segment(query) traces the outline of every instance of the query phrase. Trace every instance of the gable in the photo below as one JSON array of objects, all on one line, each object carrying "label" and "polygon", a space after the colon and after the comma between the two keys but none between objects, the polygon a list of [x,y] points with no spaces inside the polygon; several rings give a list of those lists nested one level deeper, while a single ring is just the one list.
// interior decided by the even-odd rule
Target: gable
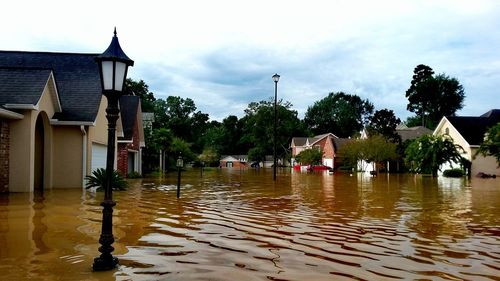
[{"label": "gable", "polygon": [[232,156],[225,156],[225,157],[220,160],[220,161],[229,162],[236,162],[240,161]]},{"label": "gable", "polygon": [[51,75],[51,70],[45,69],[31,69],[9,68],[0,68],[0,105],[1,105],[7,108],[21,108],[31,106],[34,108],[38,103]]}]

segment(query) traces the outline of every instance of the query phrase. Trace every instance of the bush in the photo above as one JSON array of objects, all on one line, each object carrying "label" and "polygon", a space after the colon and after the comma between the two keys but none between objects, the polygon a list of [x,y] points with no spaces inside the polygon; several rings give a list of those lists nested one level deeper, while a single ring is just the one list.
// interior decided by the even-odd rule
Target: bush
[{"label": "bush", "polygon": [[138,178],[142,178],[142,175],[135,171],[130,172],[127,176],[127,178],[132,179]]},{"label": "bush", "polygon": [[[86,185],[86,189],[90,189],[96,186],[98,191],[102,190],[105,184],[106,180],[106,171],[104,168],[100,168],[92,172],[92,175],[84,177],[87,181]],[[119,190],[125,190],[128,184],[124,178],[115,170],[112,173],[112,178],[111,183],[112,189]]]},{"label": "bush", "polygon": [[448,169],[443,171],[443,176],[448,177],[453,177],[457,178],[465,176],[464,175],[464,171],[461,169]]}]

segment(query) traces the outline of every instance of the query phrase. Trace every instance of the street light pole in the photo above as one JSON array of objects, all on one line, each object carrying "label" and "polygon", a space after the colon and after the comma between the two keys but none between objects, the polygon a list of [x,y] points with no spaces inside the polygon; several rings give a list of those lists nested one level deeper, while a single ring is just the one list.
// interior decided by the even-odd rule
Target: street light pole
[{"label": "street light pole", "polygon": [[112,197],[112,177],[114,170],[116,126],[120,111],[118,105],[119,99],[123,94],[123,89],[128,67],[133,66],[134,62],[126,56],[119,44],[115,29],[111,43],[104,53],[96,57],[95,59],[99,66],[99,70],[103,95],[106,96],[108,103],[106,110],[106,117],[108,121],[108,138],[107,149],[106,172],[106,180],[104,184],[105,193],[103,202],[101,204],[103,211],[102,227],[99,242],[102,245],[99,248],[100,256],[94,259],[93,268],[94,271],[103,271],[115,268],[118,263],[118,259],[112,256],[114,237],[112,231],[112,218],[113,208],[116,204]]},{"label": "street light pole", "polygon": [[277,139],[276,141],[277,135],[277,85],[281,75],[275,74],[272,77],[272,78],[275,84],[275,88],[274,107],[274,118],[273,139],[273,181],[276,181],[277,157],[277,145],[276,147]]},{"label": "street light pole", "polygon": [[180,189],[181,173],[181,169],[183,166],[183,160],[181,155],[179,155],[176,165],[178,169],[177,189],[177,198],[180,198]]}]

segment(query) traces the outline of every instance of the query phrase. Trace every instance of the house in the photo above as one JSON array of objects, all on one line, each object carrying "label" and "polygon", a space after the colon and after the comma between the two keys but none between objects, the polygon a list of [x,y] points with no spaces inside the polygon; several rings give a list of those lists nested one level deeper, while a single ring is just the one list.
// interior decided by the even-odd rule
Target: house
[{"label": "house", "polygon": [[293,137],[291,141],[292,157],[292,166],[299,164],[295,159],[298,154],[302,151],[313,148],[323,151],[322,164],[329,167],[334,169],[339,167],[341,163],[341,155],[338,154],[338,150],[349,140],[347,139],[339,138],[332,133],[328,133],[312,137]]},{"label": "house", "polygon": [[121,97],[119,101],[120,109],[122,113],[120,117],[122,126],[122,134],[118,136],[117,145],[117,169],[120,174],[125,177],[132,172],[142,174],[142,150],[145,146],[143,123],[142,118],[143,114],[141,108],[140,97],[127,95]]},{"label": "house", "polygon": [[[460,145],[464,150],[463,157],[471,161],[471,174],[476,175],[481,172],[488,174],[500,175],[500,169],[494,157],[490,156],[485,157],[481,155],[475,156],[478,149],[484,138],[486,131],[493,126],[500,122],[500,109],[493,109],[480,116],[455,116],[443,117],[436,128],[433,133],[435,135],[448,135],[453,139],[454,143]],[[460,166],[457,162],[453,165],[444,165],[441,169],[441,171],[452,167],[459,168]]]},{"label": "house", "polygon": [[[0,162],[0,192],[31,192],[37,189],[66,188],[83,188],[85,176],[90,175],[93,170],[106,167],[107,135],[107,120],[105,116],[107,101],[101,94],[101,85],[98,66],[94,59],[99,54],[58,53],[42,52],[0,51]],[[122,123],[117,123],[117,136],[124,136]],[[122,120],[126,112],[122,112]]]},{"label": "house", "polygon": [[222,168],[237,168],[239,169],[248,167],[248,156],[246,155],[222,155],[221,158],[219,167]]},{"label": "house", "polygon": [[406,124],[402,123],[396,127],[396,132],[400,137],[402,142],[415,139],[424,135],[429,135],[433,133],[433,131],[423,126],[407,127]]}]

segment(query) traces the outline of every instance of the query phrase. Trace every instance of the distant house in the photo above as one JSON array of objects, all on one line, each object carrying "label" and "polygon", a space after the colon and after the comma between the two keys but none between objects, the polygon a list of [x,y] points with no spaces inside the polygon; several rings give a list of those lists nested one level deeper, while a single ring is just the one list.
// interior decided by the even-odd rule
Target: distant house
[{"label": "distant house", "polygon": [[[83,188],[84,178],[97,168],[104,168],[106,163],[107,139],[107,121],[105,117],[106,99],[101,93],[101,84],[98,67],[94,59],[99,54],[56,53],[40,52],[0,51],[0,183],[0,192],[31,192],[37,189],[68,188]],[[123,135],[123,125],[118,121],[117,128],[117,136]],[[127,112],[122,110],[122,119]]]},{"label": "distant house", "polygon": [[245,168],[249,166],[248,161],[248,156],[246,155],[222,155],[221,157],[220,164],[220,168],[235,168],[239,169],[241,168]]},{"label": "distant house", "polygon": [[433,133],[433,131],[423,126],[407,127],[403,122],[396,127],[396,132],[400,137],[403,142],[407,140],[410,140],[415,139],[424,135],[429,135]]},{"label": "distant house", "polygon": [[122,134],[118,136],[117,157],[117,169],[121,175],[126,176],[132,172],[136,172],[142,175],[142,150],[145,145],[144,133],[140,98],[137,96],[122,96],[119,102],[121,113]]},{"label": "distant house", "polygon": [[[499,168],[495,158],[491,156],[483,157],[481,154],[474,157],[478,149],[484,138],[486,131],[491,127],[500,122],[500,109],[493,109],[480,116],[457,116],[443,117],[433,133],[435,135],[448,135],[453,139],[454,143],[460,145],[464,150],[463,157],[471,161],[471,174],[476,175],[481,172],[483,173],[490,174],[500,175],[500,168]],[[444,165],[441,170],[447,169],[452,166],[456,168],[460,167],[458,163],[453,164],[455,165]]]},{"label": "distant house", "polygon": [[349,140],[347,139],[339,138],[332,133],[328,133],[312,137],[296,137],[292,138],[290,146],[292,150],[292,166],[301,164],[296,161],[296,156],[301,152],[307,149],[318,149],[324,152],[323,153],[322,164],[331,168],[338,168],[341,163],[341,155],[338,154],[339,149]]}]

